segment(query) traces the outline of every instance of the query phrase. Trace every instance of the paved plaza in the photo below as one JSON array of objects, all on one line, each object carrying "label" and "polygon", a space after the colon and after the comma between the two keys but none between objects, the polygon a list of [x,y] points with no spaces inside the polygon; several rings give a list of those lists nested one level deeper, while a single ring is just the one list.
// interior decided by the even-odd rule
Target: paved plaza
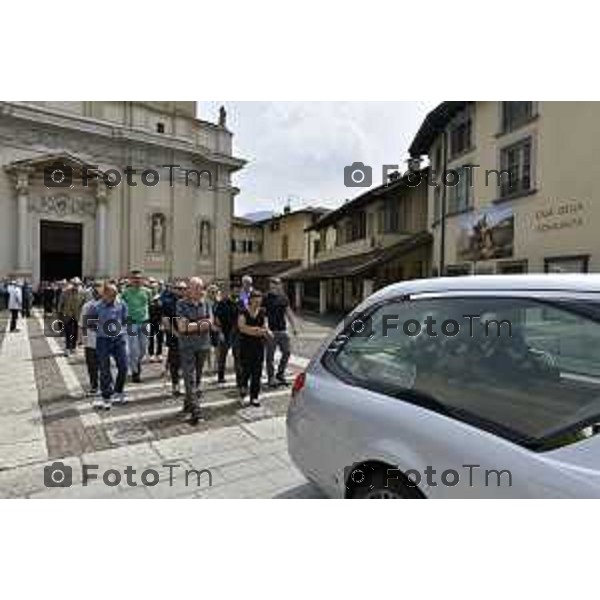
[{"label": "paved plaza", "polygon": [[[62,340],[44,336],[42,313],[36,311],[30,319],[19,321],[20,331],[8,334],[6,312],[0,315],[0,492],[0,498],[315,498],[322,496],[293,466],[287,453],[285,427],[289,388],[264,391],[261,407],[240,408],[231,370],[227,373],[227,384],[219,388],[210,369],[203,382],[206,421],[192,427],[180,417],[181,401],[172,398],[162,363],[145,362],[142,384],[128,384],[129,404],[104,412],[95,411],[85,396],[86,380],[84,360],[81,351],[69,358],[62,357]],[[300,334],[293,342],[293,353],[288,374],[290,379],[304,367],[334,323],[307,317],[300,321]],[[65,476],[73,482],[69,487],[48,487],[44,480],[57,468],[47,469],[58,461],[65,466],[54,477]],[[82,485],[84,469],[91,475],[86,485]]]}]

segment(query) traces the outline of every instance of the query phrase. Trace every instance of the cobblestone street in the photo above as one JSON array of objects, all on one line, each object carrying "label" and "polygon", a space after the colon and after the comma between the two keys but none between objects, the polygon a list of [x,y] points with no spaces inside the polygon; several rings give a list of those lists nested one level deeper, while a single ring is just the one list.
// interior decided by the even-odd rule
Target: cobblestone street
[{"label": "cobblestone street", "polygon": [[[203,381],[206,420],[193,428],[180,417],[181,401],[173,398],[161,363],[145,362],[141,385],[128,384],[129,404],[104,412],[94,411],[84,391],[87,386],[83,354],[79,351],[69,359],[62,356],[63,340],[44,336],[42,314],[37,311],[27,322],[20,320],[20,332],[8,334],[6,313],[0,319],[0,497],[69,498],[299,498],[320,497],[320,492],[308,483],[292,464],[287,453],[285,434],[285,418],[290,388],[265,390],[261,407],[240,408],[231,370],[227,373],[226,385],[218,388],[210,368]],[[293,352],[288,375],[290,381],[306,364],[332,326],[331,322],[309,317],[300,320],[299,335],[293,341]],[[44,482],[44,468],[56,461],[62,461],[72,477],[72,485],[68,487],[47,487]],[[158,485],[144,485],[139,476],[150,468],[161,476]],[[119,471],[121,481],[116,485],[106,485],[102,480],[104,472],[111,469]],[[92,473],[98,477],[82,486],[83,464],[99,466]],[[134,486],[123,473],[128,466],[136,471]]]}]

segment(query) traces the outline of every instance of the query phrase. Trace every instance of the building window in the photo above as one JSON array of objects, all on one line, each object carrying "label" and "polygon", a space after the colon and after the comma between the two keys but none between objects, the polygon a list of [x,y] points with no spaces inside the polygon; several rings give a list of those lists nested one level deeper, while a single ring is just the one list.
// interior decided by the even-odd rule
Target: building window
[{"label": "building window", "polygon": [[199,227],[199,243],[198,241],[199,255],[202,257],[207,257],[211,255],[211,225],[210,221],[206,220],[201,220]]},{"label": "building window", "polygon": [[501,261],[497,263],[497,272],[500,274],[522,274],[528,272],[528,260],[522,260],[520,261]]},{"label": "building window", "polygon": [[319,254],[320,250],[320,241],[318,238],[317,240],[313,240],[313,256],[315,256],[315,257]]},{"label": "building window", "polygon": [[248,240],[247,243],[247,249],[248,253],[252,253],[256,250],[254,250],[254,245],[253,240]]},{"label": "building window", "polygon": [[470,275],[472,272],[472,265],[468,263],[465,264],[451,265],[446,266],[446,273],[445,275],[449,277]]},{"label": "building window", "polygon": [[236,244],[237,246],[236,241],[235,239],[231,239],[231,252],[233,253],[237,253]]},{"label": "building window", "polygon": [[470,208],[472,197],[472,188],[469,169],[464,166],[457,169],[458,177],[457,185],[451,187],[447,187],[448,204],[447,205],[447,214],[453,214],[466,211]]},{"label": "building window", "polygon": [[472,145],[471,136],[472,138],[472,120],[470,111],[466,110],[456,118],[450,128],[450,155],[453,157],[460,155],[471,149]]},{"label": "building window", "polygon": [[270,230],[273,232],[279,231],[280,227],[280,224],[278,220],[273,220],[270,225]]},{"label": "building window", "polygon": [[441,220],[441,188],[439,185],[434,188],[434,205],[433,210],[434,220],[435,224]]},{"label": "building window", "polygon": [[281,248],[282,259],[284,260],[288,259],[289,247],[289,239],[287,234],[286,234],[282,236],[282,250]]},{"label": "building window", "polygon": [[383,233],[387,234],[391,233],[395,233],[399,231],[399,210],[398,201],[392,200],[390,201],[386,201],[384,205],[383,228]]},{"label": "building window", "polygon": [[529,121],[534,115],[534,103],[531,101],[511,101],[509,102],[502,102],[502,132],[509,132],[519,127]]},{"label": "building window", "polygon": [[437,173],[441,173],[443,169],[442,170],[443,165],[442,164],[442,152],[441,145],[438,145],[438,146],[435,152],[435,160],[434,169]]},{"label": "building window", "polygon": [[532,139],[528,138],[501,150],[501,171],[500,194],[503,198],[508,196],[529,192],[532,187]]},{"label": "building window", "polygon": [[581,255],[579,256],[570,256],[550,258],[545,259],[545,273],[587,273],[589,268],[589,255]]},{"label": "building window", "polygon": [[346,222],[346,230],[345,243],[353,242],[366,238],[366,215],[364,211],[359,211],[348,218]]},{"label": "building window", "polygon": [[158,122],[156,126],[157,133],[163,134],[164,132],[165,134],[165,127],[164,123],[160,122]]}]

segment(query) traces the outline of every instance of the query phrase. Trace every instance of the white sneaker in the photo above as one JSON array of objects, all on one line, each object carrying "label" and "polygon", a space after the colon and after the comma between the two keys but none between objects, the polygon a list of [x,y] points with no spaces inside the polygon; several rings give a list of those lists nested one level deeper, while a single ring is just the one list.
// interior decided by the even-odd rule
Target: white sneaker
[{"label": "white sneaker", "polygon": [[123,393],[116,394],[115,398],[113,400],[113,404],[122,405],[124,405],[128,403],[128,398],[126,392],[121,392]]},{"label": "white sneaker", "polygon": [[96,409],[104,409],[104,407],[105,403],[103,398],[101,397],[96,397],[91,403],[93,408]]},{"label": "white sneaker", "polygon": [[105,399],[100,396],[100,397],[95,398],[92,402],[92,406],[94,409],[103,410],[108,410],[111,408],[112,404],[110,399]]}]

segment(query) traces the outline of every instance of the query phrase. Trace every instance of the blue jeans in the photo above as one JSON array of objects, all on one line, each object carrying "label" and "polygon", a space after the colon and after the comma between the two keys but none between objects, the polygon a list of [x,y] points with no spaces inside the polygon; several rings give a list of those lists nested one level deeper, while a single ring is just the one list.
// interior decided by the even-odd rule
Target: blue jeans
[{"label": "blue jeans", "polygon": [[[96,343],[96,353],[100,375],[100,385],[103,399],[109,399],[115,393],[122,394],[127,374],[127,360],[126,343],[124,335],[114,337],[98,337]],[[113,380],[110,359],[112,355],[117,367],[117,377],[113,387]]]},{"label": "blue jeans", "polygon": [[141,329],[143,328],[138,324],[129,324],[129,330],[133,335],[126,333],[129,359],[129,367],[132,374],[139,374],[141,371],[141,363],[147,351],[148,341],[147,333],[149,328],[145,328],[146,335]]}]

